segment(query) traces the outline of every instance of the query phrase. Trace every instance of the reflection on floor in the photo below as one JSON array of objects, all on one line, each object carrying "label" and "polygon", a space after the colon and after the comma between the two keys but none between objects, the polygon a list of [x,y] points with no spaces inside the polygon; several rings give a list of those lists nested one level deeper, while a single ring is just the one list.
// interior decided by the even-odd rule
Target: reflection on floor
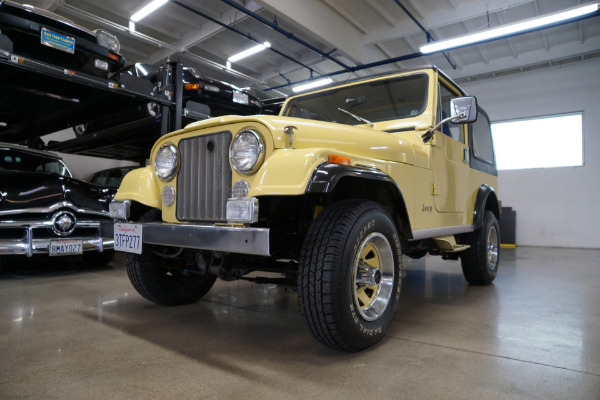
[{"label": "reflection on floor", "polygon": [[325,348],[312,339],[298,313],[296,293],[282,287],[241,282],[218,282],[206,298],[194,305],[166,308],[149,303],[136,293],[127,279],[123,257],[118,255],[110,265],[100,268],[83,266],[78,259],[51,262],[41,259],[7,263],[0,277],[0,399],[24,398],[47,399],[83,398],[88,399],[282,399],[303,398],[458,399],[600,399],[600,251],[532,248],[503,249],[500,272],[493,286],[471,287],[464,282],[459,263],[432,257],[408,261],[398,311],[388,335],[378,346],[357,354],[340,353]]}]

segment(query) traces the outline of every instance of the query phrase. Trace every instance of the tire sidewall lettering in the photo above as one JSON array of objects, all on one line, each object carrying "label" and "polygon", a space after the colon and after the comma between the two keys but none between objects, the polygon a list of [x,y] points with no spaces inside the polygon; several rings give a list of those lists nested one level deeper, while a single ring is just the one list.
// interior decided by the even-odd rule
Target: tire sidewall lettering
[{"label": "tire sidewall lettering", "polygon": [[[389,219],[382,216],[371,217],[364,215],[357,219],[357,225],[358,229],[354,228],[351,232],[348,243],[352,243],[352,251],[347,252],[343,259],[341,268],[346,275],[342,282],[345,282],[349,290],[347,291],[345,313],[348,323],[354,326],[353,330],[355,330],[358,335],[366,337],[376,337],[384,334],[393,317],[400,294],[401,278],[401,250],[400,239]],[[354,300],[353,274],[354,264],[359,250],[365,238],[373,232],[378,232],[385,236],[391,246],[394,257],[395,266],[394,271],[394,292],[391,297],[387,308],[382,316],[374,321],[365,321],[358,312]],[[364,217],[368,217],[366,221]]]}]

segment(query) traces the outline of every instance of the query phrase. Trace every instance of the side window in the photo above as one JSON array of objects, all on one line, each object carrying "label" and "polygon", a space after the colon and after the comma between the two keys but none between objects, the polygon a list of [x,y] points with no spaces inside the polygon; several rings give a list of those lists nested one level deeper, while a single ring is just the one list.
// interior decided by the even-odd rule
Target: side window
[{"label": "side window", "polygon": [[472,136],[473,140],[472,146],[474,155],[481,160],[491,163],[494,163],[494,152],[492,139],[489,119],[485,113],[479,110],[477,121],[472,124],[471,127],[473,134]]},{"label": "side window", "polygon": [[107,181],[107,175],[105,172],[94,176],[92,183],[93,183],[97,185],[105,186]]},{"label": "side window", "polygon": [[[439,88],[439,94],[438,117],[438,122],[450,116],[450,102],[452,98],[458,97],[458,95],[448,89],[445,85],[440,83]],[[455,139],[460,142],[464,142],[462,132],[464,131],[460,125],[454,125],[448,122],[442,125],[440,129],[444,134]]]},{"label": "side window", "polygon": [[123,178],[123,172],[120,168],[115,170],[109,171],[108,177],[106,183],[107,186],[116,187],[118,187]]}]

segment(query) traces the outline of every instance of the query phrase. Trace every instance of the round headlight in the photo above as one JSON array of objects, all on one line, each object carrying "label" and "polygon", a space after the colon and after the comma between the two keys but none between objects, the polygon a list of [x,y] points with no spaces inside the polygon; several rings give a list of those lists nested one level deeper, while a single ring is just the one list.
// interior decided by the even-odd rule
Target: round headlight
[{"label": "round headlight", "polygon": [[259,134],[252,130],[243,130],[237,134],[230,148],[230,157],[232,165],[237,172],[244,174],[250,174],[256,171],[260,166],[264,157],[263,150],[263,144]]},{"label": "round headlight", "polygon": [[168,181],[172,179],[177,171],[178,166],[179,166],[177,150],[175,146],[171,145],[163,145],[158,151],[155,158],[154,163],[154,167],[157,175],[161,180]]}]

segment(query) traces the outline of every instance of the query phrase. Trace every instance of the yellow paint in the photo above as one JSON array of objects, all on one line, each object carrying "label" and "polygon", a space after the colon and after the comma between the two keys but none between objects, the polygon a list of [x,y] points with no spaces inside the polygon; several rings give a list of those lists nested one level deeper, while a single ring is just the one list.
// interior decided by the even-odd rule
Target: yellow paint
[{"label": "yellow paint", "polygon": [[[497,190],[497,178],[470,168],[463,158],[463,150],[468,149],[467,128],[463,127],[463,143],[452,139],[438,131],[429,143],[423,143],[421,136],[435,124],[437,112],[438,81],[443,80],[433,68],[396,75],[427,74],[430,82],[426,110],[421,114],[412,118],[352,126],[335,123],[280,116],[224,116],[196,122],[160,138],[153,147],[150,158],[153,162],[157,150],[167,142],[177,146],[182,139],[229,130],[233,137],[243,129],[254,129],[264,140],[264,162],[253,175],[241,175],[232,169],[232,185],[242,179],[250,184],[249,196],[288,195],[303,195],[316,168],[326,162],[331,154],[349,159],[351,165],[383,172],[392,178],[402,193],[413,230],[419,230],[452,226],[469,225],[473,223],[473,210],[479,187],[485,183]],[[160,192],[167,183],[158,180],[151,166],[130,172],[124,180],[115,199],[130,199],[152,207],[161,208]],[[175,215],[176,203],[169,207],[163,207],[163,220],[170,222],[178,222]],[[288,126],[294,126],[291,147],[289,132]],[[177,190],[177,177],[169,183]]]},{"label": "yellow paint", "polygon": [[[356,291],[356,296],[360,303],[360,307],[363,311],[370,307],[377,297],[379,284],[369,286],[365,284],[357,284]],[[369,267],[377,269],[380,269],[381,263],[377,250],[372,243],[367,243],[359,256],[359,270],[361,268],[360,263],[364,263]],[[364,272],[364,270],[360,272]]]},{"label": "yellow paint", "polygon": [[158,179],[155,175],[154,169],[151,165],[146,167],[133,170],[126,175],[123,180],[114,199],[117,200],[132,200],[141,203],[150,207],[161,208],[160,191],[158,184]]}]

